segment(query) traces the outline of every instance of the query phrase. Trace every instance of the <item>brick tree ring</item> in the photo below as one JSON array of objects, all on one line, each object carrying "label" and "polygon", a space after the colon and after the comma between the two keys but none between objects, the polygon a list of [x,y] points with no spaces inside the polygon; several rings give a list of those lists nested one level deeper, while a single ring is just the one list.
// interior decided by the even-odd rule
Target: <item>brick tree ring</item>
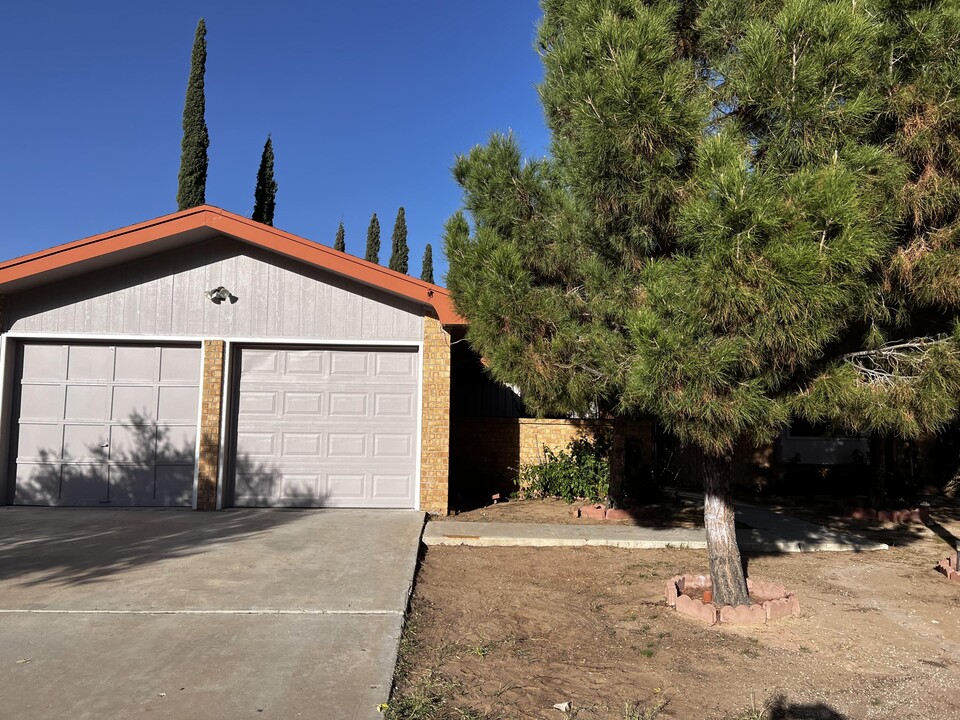
[{"label": "brick tree ring", "polygon": [[725,606],[719,607],[711,602],[703,602],[701,598],[705,590],[712,591],[712,582],[709,575],[696,575],[686,574],[673,577],[666,583],[666,603],[680,614],[692,617],[708,625],[721,624],[743,625],[752,624],[761,624],[793,615],[800,615],[799,602],[795,594],[788,592],[782,584],[747,579],[748,593],[757,601],[751,605]]}]

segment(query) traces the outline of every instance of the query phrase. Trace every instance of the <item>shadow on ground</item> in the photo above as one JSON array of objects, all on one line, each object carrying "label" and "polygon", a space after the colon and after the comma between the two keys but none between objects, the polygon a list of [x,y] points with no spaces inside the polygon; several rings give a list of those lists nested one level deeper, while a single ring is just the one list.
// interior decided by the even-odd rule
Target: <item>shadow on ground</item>
[{"label": "shadow on ground", "polygon": [[771,720],[848,720],[848,716],[844,715],[825,703],[814,703],[808,704],[790,703],[785,696],[779,695],[768,705],[766,716]]},{"label": "shadow on ground", "polygon": [[22,578],[25,585],[93,583],[130,569],[174,558],[188,557],[204,552],[214,545],[237,542],[296,520],[301,510],[236,510],[212,513],[200,513],[188,510],[96,510],[6,507],[0,509],[0,580]]}]

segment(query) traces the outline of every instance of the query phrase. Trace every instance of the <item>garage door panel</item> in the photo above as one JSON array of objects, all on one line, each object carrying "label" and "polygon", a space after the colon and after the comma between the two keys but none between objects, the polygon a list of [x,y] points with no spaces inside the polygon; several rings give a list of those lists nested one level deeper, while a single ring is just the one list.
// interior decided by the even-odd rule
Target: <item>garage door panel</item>
[{"label": "garage door panel", "polygon": [[45,464],[21,463],[17,465],[16,476],[16,484],[14,500],[15,504],[44,505],[55,505],[59,503],[61,471],[61,466],[57,464]]},{"label": "garage door panel", "polygon": [[161,347],[160,352],[160,379],[161,383],[172,382],[186,383],[191,385],[199,383],[201,370],[200,353],[196,348],[188,347]]},{"label": "garage door panel", "polygon": [[58,421],[63,415],[64,393],[59,384],[31,384],[23,383],[21,393],[21,420],[45,420]]},{"label": "garage door panel", "polygon": [[159,392],[158,415],[166,420],[174,420],[195,419],[197,415],[199,399],[199,387],[160,386]]},{"label": "garage door panel", "polygon": [[63,428],[63,446],[62,459],[67,460],[103,460],[107,455],[109,431],[107,425],[65,424]]},{"label": "garage door panel", "polygon": [[284,354],[285,360],[285,375],[294,375],[319,376],[324,374],[324,358],[323,354],[313,351],[288,351]]},{"label": "garage door panel", "polygon": [[197,381],[201,356],[199,347],[123,345],[24,343],[19,346],[20,380],[15,503],[89,506],[102,505],[190,505],[192,500],[199,390]]},{"label": "garage door panel", "polygon": [[197,443],[197,429],[195,425],[185,426],[172,426],[164,425],[156,427],[156,458],[158,463],[188,463],[192,466],[195,458]]},{"label": "garage door panel", "polygon": [[112,404],[110,416],[110,420],[120,422],[138,419],[152,420],[157,403],[155,387],[151,386],[114,386],[112,394]]},{"label": "garage door panel", "polygon": [[241,391],[239,401],[239,412],[241,416],[246,417],[257,415],[273,416],[277,414],[279,405],[278,400],[278,393],[275,389],[268,391],[255,392],[249,391],[245,392]]},{"label": "garage door panel", "polygon": [[157,465],[155,469],[155,479],[154,502],[157,506],[176,507],[190,506],[192,502],[194,478],[194,470],[193,465]]},{"label": "garage door panel", "polygon": [[82,420],[103,421],[109,418],[109,402],[110,390],[109,386],[99,385],[67,385],[66,390],[64,418],[70,420]]},{"label": "garage door panel", "polygon": [[[234,500],[237,505],[303,505],[341,507],[414,507],[417,456],[418,354],[414,351],[333,349],[291,350],[242,350],[236,430],[237,467]],[[252,360],[245,357],[248,352],[255,353]]]},{"label": "garage door panel", "polygon": [[68,347],[67,380],[101,380],[109,376],[112,380],[113,374],[113,355],[111,346],[86,345]]},{"label": "garage door panel", "polygon": [[142,462],[154,462],[156,457],[157,427],[151,424],[132,425],[114,425],[109,428],[110,435],[108,453],[110,460],[117,461],[138,460]]},{"label": "garage door panel", "polygon": [[102,465],[95,463],[87,464],[67,464],[62,467],[61,476],[61,483],[59,503],[64,505],[85,506],[104,504],[109,500],[108,477]]},{"label": "garage door panel", "polygon": [[36,380],[45,380],[60,381],[64,376],[64,368],[66,353],[66,347],[54,345],[28,345],[23,347],[23,370],[22,377],[23,381]]},{"label": "garage door panel", "polygon": [[310,416],[314,416],[322,412],[323,402],[323,392],[283,392],[283,408],[285,416],[305,415]]},{"label": "garage door panel", "polygon": [[114,379],[118,381],[136,381],[150,383],[157,381],[159,374],[159,348],[134,346],[128,347],[116,347]]},{"label": "garage door panel", "polygon": [[416,371],[415,356],[410,354],[392,353],[381,353],[376,356],[376,376],[381,377],[402,378],[415,379],[416,375]]},{"label": "garage door panel", "polygon": [[153,505],[155,486],[154,469],[137,466],[111,465],[108,469],[111,505],[130,506]]},{"label": "garage door panel", "polygon": [[63,429],[62,425],[27,423],[21,423],[18,441],[17,457],[26,460],[43,460],[47,459],[58,460],[62,457],[63,435]]},{"label": "garage door panel", "polygon": [[241,366],[241,373],[246,376],[262,375],[275,376],[279,374],[279,351],[275,350],[255,350],[249,349],[243,351]]},{"label": "garage door panel", "polygon": [[412,489],[413,479],[412,475],[380,474],[375,473],[372,477],[373,485],[373,497],[382,500],[400,500],[408,497]]}]

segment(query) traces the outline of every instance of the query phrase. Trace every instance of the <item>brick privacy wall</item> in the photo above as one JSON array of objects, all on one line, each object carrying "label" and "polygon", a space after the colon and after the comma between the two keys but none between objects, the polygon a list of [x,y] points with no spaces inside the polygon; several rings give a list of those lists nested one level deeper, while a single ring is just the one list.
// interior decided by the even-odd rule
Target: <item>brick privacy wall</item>
[{"label": "brick privacy wall", "polygon": [[[519,467],[525,464],[535,464],[544,460],[543,446],[555,451],[565,449],[570,442],[581,437],[594,438],[598,432],[608,432],[612,423],[607,420],[544,419],[526,418],[479,418],[457,417],[454,422],[451,440],[451,453],[454,459],[455,473],[469,473],[477,481],[490,481],[496,489],[504,488],[503,482],[514,478]],[[649,421],[638,420],[630,423],[627,433],[628,442],[639,448],[644,463],[652,465],[654,454],[653,424]]]},{"label": "brick privacy wall", "polygon": [[197,510],[216,510],[217,486],[220,455],[220,436],[223,390],[225,344],[224,340],[204,340],[203,345],[203,372],[201,384],[201,412],[200,425],[197,504]]},{"label": "brick privacy wall", "polygon": [[446,515],[448,511],[449,489],[450,421],[450,337],[436,318],[425,316],[424,322],[423,374],[421,444],[420,509],[431,514]]}]

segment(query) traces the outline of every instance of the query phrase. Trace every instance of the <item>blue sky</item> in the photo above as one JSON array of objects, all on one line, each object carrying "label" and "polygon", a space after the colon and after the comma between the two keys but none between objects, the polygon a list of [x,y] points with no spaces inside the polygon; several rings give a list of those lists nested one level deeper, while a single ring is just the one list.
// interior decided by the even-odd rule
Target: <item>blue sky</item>
[{"label": "blue sky", "polygon": [[340,219],[345,223],[348,252],[362,256],[370,214],[377,212],[382,228],[381,263],[388,262],[390,235],[398,207],[406,207],[412,273],[418,274],[424,244],[433,242],[438,280],[447,267],[439,251],[444,221],[460,206],[460,192],[449,172],[456,155],[487,139],[491,130],[514,131],[529,155],[545,155],[549,140],[535,89],[543,70],[532,44],[540,11],[536,0],[465,0],[334,2],[86,2],[6,2],[0,10],[0,92],[3,99],[0,128],[5,144],[0,182],[0,257],[6,259],[175,211],[182,110],[194,30],[201,15],[207,22],[206,116],[211,139],[207,202],[249,217],[258,162],[268,132],[274,139],[278,188],[276,227],[331,245]]}]

